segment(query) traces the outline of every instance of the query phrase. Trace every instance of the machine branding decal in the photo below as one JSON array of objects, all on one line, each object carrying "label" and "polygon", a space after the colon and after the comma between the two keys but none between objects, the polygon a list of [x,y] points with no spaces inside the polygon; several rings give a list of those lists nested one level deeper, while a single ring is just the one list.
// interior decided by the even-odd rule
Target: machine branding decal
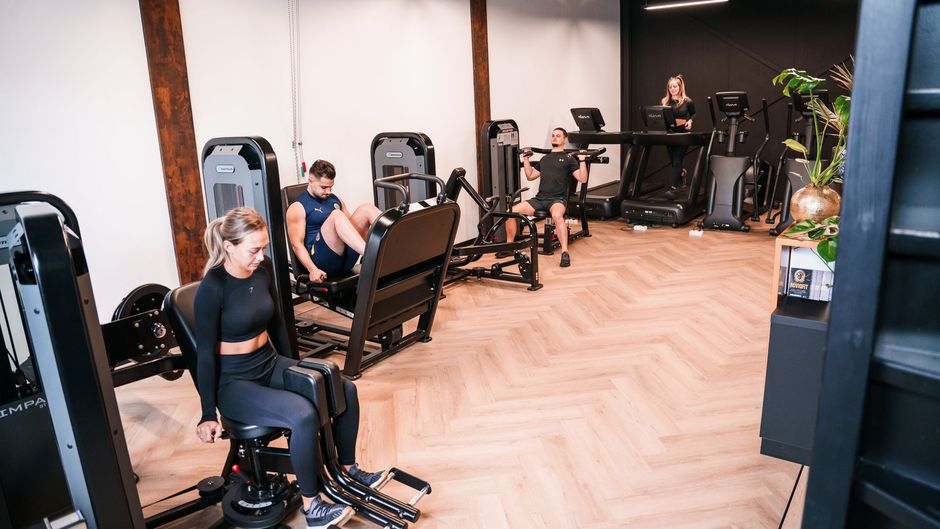
[{"label": "machine branding decal", "polygon": [[0,418],[5,418],[17,413],[22,412],[34,407],[45,408],[47,404],[45,399],[42,397],[37,397],[33,399],[23,401],[15,405],[0,408]]}]

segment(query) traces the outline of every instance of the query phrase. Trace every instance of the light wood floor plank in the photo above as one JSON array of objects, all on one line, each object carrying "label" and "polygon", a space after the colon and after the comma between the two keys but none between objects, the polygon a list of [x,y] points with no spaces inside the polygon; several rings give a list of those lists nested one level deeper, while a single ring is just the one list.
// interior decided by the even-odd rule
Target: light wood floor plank
[{"label": "light wood floor plank", "polygon": [[[446,288],[430,344],[417,344],[369,370],[358,383],[362,407],[359,459],[366,468],[398,466],[431,481],[434,491],[420,503],[424,516],[414,527],[428,528],[751,529],[776,529],[798,466],[759,455],[758,433],[769,327],[765,293],[770,289],[773,241],[762,227],[749,234],[708,232],[701,239],[688,237],[688,228],[626,231],[622,222],[592,223],[593,237],[571,244],[572,268],[559,269],[558,254],[540,259],[544,289],[533,293],[520,286],[473,280]],[[143,503],[147,504],[219,471],[226,447],[200,444],[193,433],[200,406],[189,377],[177,381],[147,380],[119,389],[119,401]],[[204,527],[212,517],[204,513],[178,523],[175,527]],[[798,496],[785,527],[797,528],[803,500]],[[313,308],[302,316],[343,320]],[[354,519],[345,527],[364,528],[370,525]],[[300,517],[293,517],[291,528],[303,527]],[[173,503],[148,508],[148,515]]]}]

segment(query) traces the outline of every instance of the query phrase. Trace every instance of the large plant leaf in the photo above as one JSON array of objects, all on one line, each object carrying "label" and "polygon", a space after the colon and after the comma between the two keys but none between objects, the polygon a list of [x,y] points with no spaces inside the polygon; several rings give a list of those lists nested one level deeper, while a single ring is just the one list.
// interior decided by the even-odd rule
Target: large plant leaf
[{"label": "large plant leaf", "polygon": [[840,125],[845,129],[848,125],[849,116],[850,112],[851,100],[850,96],[841,95],[834,100],[833,105],[834,110],[838,118]]},{"label": "large plant leaf", "polygon": [[808,149],[801,143],[791,138],[786,139],[782,142],[789,148],[793,150],[801,153],[805,156],[808,152]]},{"label": "large plant leaf", "polygon": [[[848,91],[851,92],[853,88],[854,74],[844,63],[841,64],[833,65],[832,70],[832,78],[841,86]],[[850,56],[850,61],[854,67],[854,56]]]},{"label": "large plant leaf", "polygon": [[817,247],[817,251],[820,256],[827,264],[835,261],[838,245],[838,241],[834,239],[824,239],[826,240],[821,240]]},{"label": "large plant leaf", "polygon": [[816,223],[809,219],[805,219],[792,224],[786,232],[787,235],[797,235],[808,232],[816,227]]}]

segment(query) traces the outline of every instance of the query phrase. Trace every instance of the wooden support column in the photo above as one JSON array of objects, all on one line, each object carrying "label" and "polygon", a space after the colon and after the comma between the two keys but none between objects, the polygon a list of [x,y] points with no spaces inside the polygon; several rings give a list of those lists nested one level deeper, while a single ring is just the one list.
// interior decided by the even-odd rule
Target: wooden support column
[{"label": "wooden support column", "polygon": [[207,257],[203,244],[203,234],[206,226],[196,142],[195,137],[179,5],[178,0],[139,0],[158,136],[179,278],[182,284],[198,280]]},{"label": "wooden support column", "polygon": [[474,132],[477,145],[477,190],[482,193],[483,185],[482,177],[483,173],[483,151],[489,145],[483,145],[480,132],[483,123],[491,119],[490,106],[490,86],[488,56],[488,36],[486,10],[486,0],[470,0],[471,28],[475,120],[476,128]]}]

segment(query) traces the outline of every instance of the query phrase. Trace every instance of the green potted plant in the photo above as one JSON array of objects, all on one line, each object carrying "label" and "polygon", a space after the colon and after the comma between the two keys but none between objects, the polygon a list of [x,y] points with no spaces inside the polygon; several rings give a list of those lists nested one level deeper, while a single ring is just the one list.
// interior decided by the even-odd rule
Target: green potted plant
[{"label": "green potted plant", "polygon": [[[810,94],[808,105],[815,115],[813,140],[815,155],[814,159],[807,159],[811,150],[791,137],[783,141],[786,146],[803,156],[796,160],[804,166],[808,183],[792,196],[790,213],[796,222],[808,219],[818,223],[830,217],[838,215],[841,203],[838,193],[831,189],[830,184],[841,182],[844,173],[845,153],[851,98],[847,95],[840,95],[834,101],[831,109],[814,96],[812,91],[824,83],[825,79],[815,77],[802,70],[788,68],[773,78],[773,85],[783,85],[783,94],[790,97],[791,93]],[[852,88],[853,74],[845,65],[835,65],[831,71],[833,79],[850,93]],[[830,160],[826,161],[822,158],[823,141],[829,134],[837,136]]]}]

